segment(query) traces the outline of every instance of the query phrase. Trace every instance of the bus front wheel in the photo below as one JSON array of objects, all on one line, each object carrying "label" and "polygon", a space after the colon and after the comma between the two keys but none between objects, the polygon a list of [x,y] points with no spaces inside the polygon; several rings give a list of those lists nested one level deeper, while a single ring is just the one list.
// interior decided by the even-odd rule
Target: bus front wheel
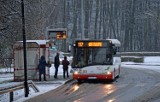
[{"label": "bus front wheel", "polygon": [[78,83],[81,83],[83,81],[81,79],[77,79]]}]

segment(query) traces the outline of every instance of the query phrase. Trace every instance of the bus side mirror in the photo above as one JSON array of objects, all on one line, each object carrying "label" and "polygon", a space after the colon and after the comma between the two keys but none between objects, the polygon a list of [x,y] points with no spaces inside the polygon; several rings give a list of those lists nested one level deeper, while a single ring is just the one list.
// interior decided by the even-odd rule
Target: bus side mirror
[{"label": "bus side mirror", "polygon": [[117,48],[115,47],[113,47],[113,54],[115,55],[117,51]]},{"label": "bus side mirror", "polygon": [[117,50],[115,47],[113,54],[114,52],[114,56],[116,54]]}]

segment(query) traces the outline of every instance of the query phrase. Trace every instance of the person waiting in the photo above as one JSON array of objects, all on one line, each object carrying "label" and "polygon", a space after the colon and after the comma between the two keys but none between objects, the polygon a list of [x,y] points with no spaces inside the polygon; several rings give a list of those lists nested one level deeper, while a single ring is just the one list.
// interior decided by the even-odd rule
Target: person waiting
[{"label": "person waiting", "polygon": [[67,74],[67,78],[69,78],[68,69],[68,65],[70,64],[69,61],[68,61],[66,56],[64,56],[64,60],[62,61],[63,69],[63,78],[65,78],[65,74]]}]

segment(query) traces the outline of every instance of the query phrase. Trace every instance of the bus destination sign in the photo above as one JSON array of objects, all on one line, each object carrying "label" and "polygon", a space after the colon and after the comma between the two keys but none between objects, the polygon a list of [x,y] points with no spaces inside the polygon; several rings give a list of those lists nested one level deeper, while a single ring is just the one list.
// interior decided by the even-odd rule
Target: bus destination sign
[{"label": "bus destination sign", "polygon": [[99,41],[88,41],[90,42],[82,41],[78,41],[77,44],[78,47],[102,47],[103,45],[103,43]]}]

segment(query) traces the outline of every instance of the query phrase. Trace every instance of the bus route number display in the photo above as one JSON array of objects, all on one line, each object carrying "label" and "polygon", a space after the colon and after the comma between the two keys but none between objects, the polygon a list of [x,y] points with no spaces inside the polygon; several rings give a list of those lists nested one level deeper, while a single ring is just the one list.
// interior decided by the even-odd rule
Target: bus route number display
[{"label": "bus route number display", "polygon": [[103,46],[102,42],[94,42],[96,41],[84,42],[80,41],[79,43],[78,41],[78,47],[102,47]]}]

